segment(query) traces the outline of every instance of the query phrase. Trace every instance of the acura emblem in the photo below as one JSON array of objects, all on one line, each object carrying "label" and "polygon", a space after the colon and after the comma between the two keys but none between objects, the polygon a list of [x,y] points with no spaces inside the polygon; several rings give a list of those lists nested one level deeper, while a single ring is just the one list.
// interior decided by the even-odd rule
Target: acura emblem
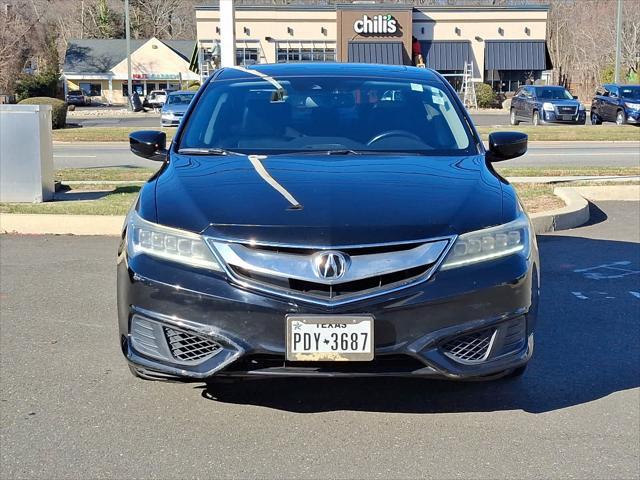
[{"label": "acura emblem", "polygon": [[321,252],[314,257],[313,262],[316,275],[320,278],[327,279],[337,279],[343,276],[347,269],[348,265],[348,257],[343,253],[335,251],[329,251],[325,252]]}]

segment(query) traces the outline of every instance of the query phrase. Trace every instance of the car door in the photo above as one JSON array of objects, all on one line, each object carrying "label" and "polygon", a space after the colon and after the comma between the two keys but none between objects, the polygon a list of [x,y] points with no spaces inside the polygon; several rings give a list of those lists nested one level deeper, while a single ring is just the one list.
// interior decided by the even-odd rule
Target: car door
[{"label": "car door", "polygon": [[591,112],[594,113],[602,118],[601,112],[602,108],[603,100],[603,96],[605,91],[604,88],[598,88],[595,93],[592,99],[591,108]]},{"label": "car door", "polygon": [[619,98],[619,94],[618,87],[612,85],[607,87],[609,95],[603,98],[605,99],[604,106],[604,113],[603,120],[611,122],[615,122],[616,120],[617,109]]},{"label": "car door", "polygon": [[513,98],[512,99],[511,106],[516,116],[518,119],[521,115],[520,111],[521,111],[524,99],[523,94],[524,87],[520,87],[516,92]]},{"label": "car door", "polygon": [[525,100],[522,115],[525,119],[531,121],[536,101],[535,93],[535,89],[529,85],[524,88],[524,96]]}]

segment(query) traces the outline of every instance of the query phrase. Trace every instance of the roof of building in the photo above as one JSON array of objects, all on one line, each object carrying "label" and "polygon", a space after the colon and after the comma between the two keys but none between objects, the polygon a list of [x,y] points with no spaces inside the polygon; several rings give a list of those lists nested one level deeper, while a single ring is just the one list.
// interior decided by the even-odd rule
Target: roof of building
[{"label": "roof of building", "polygon": [[[315,3],[297,2],[295,0],[285,5],[275,5],[270,2],[246,1],[241,3],[237,2],[235,8],[241,11],[261,10],[296,11],[334,11],[338,9],[354,9],[358,10],[375,9],[387,9],[404,10],[413,9],[417,11],[455,11],[459,12],[476,11],[507,11],[511,10],[524,11],[549,11],[549,5],[548,0],[534,0],[530,3],[499,5],[493,5],[493,0],[486,0],[478,5],[477,0],[458,0],[455,5],[423,5],[418,2],[411,1],[390,3],[382,1],[341,3],[335,3],[320,1]],[[210,3],[195,6],[195,10],[219,10],[219,2],[214,1]]]},{"label": "roof of building", "polygon": [[[68,42],[63,69],[64,73],[82,73],[87,74],[108,72],[119,63],[126,58],[126,39],[73,39]],[[195,40],[158,40],[189,62],[194,48]],[[131,39],[131,52],[135,51],[150,39]]]}]

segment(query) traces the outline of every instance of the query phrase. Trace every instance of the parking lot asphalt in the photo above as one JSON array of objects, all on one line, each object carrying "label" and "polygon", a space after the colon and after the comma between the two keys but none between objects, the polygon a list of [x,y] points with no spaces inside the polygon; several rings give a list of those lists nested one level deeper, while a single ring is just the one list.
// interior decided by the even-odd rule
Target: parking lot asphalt
[{"label": "parking lot asphalt", "polygon": [[441,381],[370,379],[286,379],[254,381],[206,388],[202,385],[149,382],[131,377],[120,352],[117,335],[115,299],[115,252],[118,239],[105,237],[0,236],[0,366],[0,470],[2,478],[509,478],[639,478],[640,443],[640,205],[636,202],[603,202],[593,208],[591,225],[539,237],[542,271],[542,298],[534,358],[523,378],[486,383],[457,383]]},{"label": "parking lot asphalt", "polygon": [[[573,167],[612,166],[625,167],[640,166],[640,143],[627,142],[617,143],[600,142],[596,143],[582,142],[535,142],[530,144],[529,150],[525,156],[502,163],[502,165],[513,167]],[[99,144],[83,143],[74,144],[54,144],[54,165],[56,169],[65,168],[126,167],[154,167],[157,163],[137,157],[131,153],[126,143]]]}]

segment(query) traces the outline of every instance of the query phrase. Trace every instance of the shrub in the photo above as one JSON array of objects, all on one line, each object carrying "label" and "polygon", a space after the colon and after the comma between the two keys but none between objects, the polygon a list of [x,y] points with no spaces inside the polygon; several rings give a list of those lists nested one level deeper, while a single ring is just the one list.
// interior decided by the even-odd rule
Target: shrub
[{"label": "shrub", "polygon": [[188,83],[187,90],[192,91],[197,91],[200,87],[200,82],[196,81],[192,81]]},{"label": "shrub", "polygon": [[58,87],[59,75],[56,71],[52,70],[33,75],[25,75],[21,77],[17,83],[15,91],[19,101],[27,98],[36,97],[52,97],[56,96]]},{"label": "shrub", "polygon": [[495,93],[490,85],[484,83],[480,83],[475,85],[476,91],[477,102],[479,108],[493,108],[495,105]]},{"label": "shrub", "polygon": [[66,123],[67,110],[67,106],[66,102],[55,98],[43,97],[26,98],[18,103],[20,104],[41,105],[52,105],[52,128],[57,129],[64,128]]}]

